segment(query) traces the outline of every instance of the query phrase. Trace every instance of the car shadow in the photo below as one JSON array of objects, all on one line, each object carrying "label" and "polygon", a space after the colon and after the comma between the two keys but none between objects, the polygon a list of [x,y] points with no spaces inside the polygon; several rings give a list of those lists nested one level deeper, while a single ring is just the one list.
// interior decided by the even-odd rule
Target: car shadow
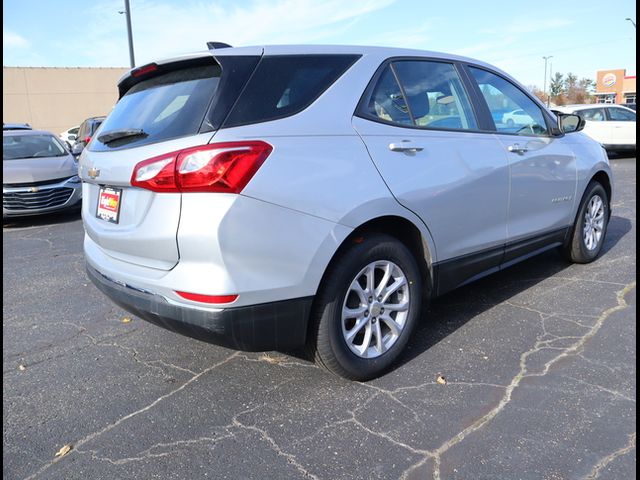
[{"label": "car shadow", "polygon": [[[572,265],[564,259],[558,249],[554,249],[453,291],[432,301],[416,327],[405,349],[388,373],[406,364],[446,338],[474,318],[497,305],[505,302],[539,283],[560,273]],[[605,257],[612,249],[633,227],[629,219],[612,215],[600,258]],[[282,352],[309,362],[309,356],[302,350]]]},{"label": "car shadow", "polygon": [[45,214],[39,215],[20,217],[11,217],[3,218],[3,229],[25,228],[68,223],[76,221],[81,218],[79,206],[78,208],[57,212],[53,212]]},{"label": "car shadow", "polygon": [[[447,337],[475,317],[496,305],[503,303],[549,278],[560,273],[572,265],[564,259],[558,250],[554,249],[473,283],[455,290],[439,298],[433,300],[417,326],[405,350],[395,364],[394,369],[407,363]],[[629,219],[613,215],[610,221],[604,245],[599,258],[604,258],[631,229],[632,225]],[[460,309],[451,306],[467,304],[468,308],[461,314]]]}]

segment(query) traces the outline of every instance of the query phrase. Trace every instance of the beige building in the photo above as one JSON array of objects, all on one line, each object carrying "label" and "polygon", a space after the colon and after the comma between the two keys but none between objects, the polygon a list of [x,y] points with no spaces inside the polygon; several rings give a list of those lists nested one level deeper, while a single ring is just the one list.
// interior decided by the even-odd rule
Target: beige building
[{"label": "beige building", "polygon": [[80,124],[85,118],[108,114],[117,100],[117,81],[129,69],[125,68],[61,68],[3,67],[3,123],[29,123],[33,128],[47,130],[57,134]]}]

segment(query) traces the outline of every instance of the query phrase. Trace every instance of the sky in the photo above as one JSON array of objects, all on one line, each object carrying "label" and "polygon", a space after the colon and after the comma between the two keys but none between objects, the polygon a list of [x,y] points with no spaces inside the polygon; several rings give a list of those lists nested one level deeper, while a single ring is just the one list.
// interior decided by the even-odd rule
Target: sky
[{"label": "sky", "polygon": [[[549,56],[548,72],[572,72],[580,78],[595,78],[597,70],[624,68],[629,76],[636,73],[635,27],[626,18],[636,19],[635,0],[488,1],[455,0],[130,0],[136,66],[172,56],[206,49],[206,41],[220,41],[236,46],[275,44],[355,44],[413,48],[458,54],[482,60],[503,69],[527,86],[543,87],[545,67],[542,56]],[[3,66],[129,67],[129,58],[126,23],[123,0],[3,0]]]}]

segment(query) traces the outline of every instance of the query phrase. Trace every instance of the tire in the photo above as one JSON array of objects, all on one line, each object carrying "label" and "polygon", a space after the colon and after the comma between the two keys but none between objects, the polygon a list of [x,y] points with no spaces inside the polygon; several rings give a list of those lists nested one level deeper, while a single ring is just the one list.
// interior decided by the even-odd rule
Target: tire
[{"label": "tire", "polygon": [[[588,186],[582,199],[569,241],[565,247],[563,252],[566,259],[575,263],[590,263],[598,256],[604,243],[609,220],[609,200],[603,185],[593,180]],[[594,213],[595,208],[599,205],[598,211]]]},{"label": "tire", "polygon": [[[353,243],[334,260],[325,274],[313,307],[308,347],[312,356],[318,365],[339,376],[352,380],[364,381],[377,377],[390,367],[404,348],[419,317],[422,300],[422,280],[416,260],[407,247],[391,236],[380,234],[370,234],[360,243]],[[369,295],[372,289],[367,282],[368,277],[372,279],[374,295]],[[394,292],[388,295],[389,286],[397,286]],[[343,307],[347,308],[353,316],[343,313]]]},{"label": "tire", "polygon": [[514,120],[510,118],[509,118],[506,123],[509,128],[513,128],[515,124]]}]

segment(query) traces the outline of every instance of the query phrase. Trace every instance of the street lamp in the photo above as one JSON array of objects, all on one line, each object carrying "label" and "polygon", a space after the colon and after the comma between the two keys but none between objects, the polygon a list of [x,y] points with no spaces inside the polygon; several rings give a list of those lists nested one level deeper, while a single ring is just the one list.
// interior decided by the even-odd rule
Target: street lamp
[{"label": "street lamp", "polygon": [[631,22],[634,27],[634,29],[636,28],[636,24],[634,20],[628,17],[624,20],[627,20]]},{"label": "street lamp", "polygon": [[129,0],[124,0],[125,6],[125,10],[117,12],[121,14],[126,14],[127,27],[128,37],[128,41],[130,61],[131,68],[135,67],[134,51],[133,46],[132,31],[130,9],[130,4]]},{"label": "street lamp", "polygon": [[[545,56],[541,57],[543,58],[545,62],[544,79],[543,93],[546,95],[546,91],[547,73],[547,63],[550,58],[553,58],[553,56]],[[549,106],[549,99],[550,95],[547,95],[547,106]]]}]

